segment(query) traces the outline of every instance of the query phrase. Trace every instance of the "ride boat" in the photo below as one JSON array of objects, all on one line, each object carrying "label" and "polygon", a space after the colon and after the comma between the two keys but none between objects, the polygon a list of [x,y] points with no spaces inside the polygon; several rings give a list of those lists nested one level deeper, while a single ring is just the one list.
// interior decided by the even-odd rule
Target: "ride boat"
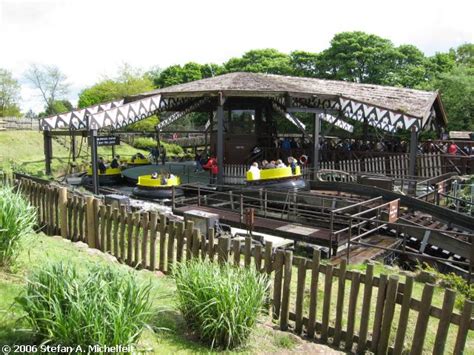
[{"label": "ride boat", "polygon": [[[98,170],[99,185],[112,185],[121,182],[122,178],[122,170],[119,168],[115,168],[107,167],[104,173],[99,171]],[[83,177],[82,184],[92,184],[92,167],[89,167],[86,172],[86,175]]]},{"label": "ride boat", "polygon": [[309,188],[301,173],[301,168],[297,166],[293,174],[292,167],[283,167],[279,168],[263,169],[256,173],[252,171],[248,171],[246,177],[246,187],[252,189],[261,189],[286,190],[294,189],[301,190],[305,190]]},{"label": "ride boat", "polygon": [[184,195],[183,189],[179,188],[181,182],[179,176],[173,176],[166,179],[166,183],[162,184],[163,180],[162,175],[158,175],[156,178],[152,178],[152,175],[143,175],[138,177],[138,181],[137,185],[132,192],[134,196],[147,199],[169,199],[173,197],[173,188],[174,190],[175,197],[179,197]]},{"label": "ride boat", "polygon": [[135,167],[139,166],[150,165],[151,164],[150,160],[145,157],[133,156],[135,157],[133,157],[126,161],[126,166],[129,167]]}]

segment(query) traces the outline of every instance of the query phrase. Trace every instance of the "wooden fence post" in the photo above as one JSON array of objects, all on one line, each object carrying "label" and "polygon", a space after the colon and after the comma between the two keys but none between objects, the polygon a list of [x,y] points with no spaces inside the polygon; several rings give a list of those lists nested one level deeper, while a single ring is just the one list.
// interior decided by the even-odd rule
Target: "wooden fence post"
[{"label": "wooden fence post", "polygon": [[168,235],[168,247],[167,256],[168,260],[167,265],[167,272],[172,272],[172,268],[174,267],[175,263],[175,250],[174,252],[177,227],[175,221],[170,221],[169,225],[168,226],[169,230]]},{"label": "wooden fence post", "polygon": [[461,319],[456,338],[456,341],[453,354],[463,354],[468,333],[470,328],[471,318],[474,302],[469,300],[465,300],[461,316]]},{"label": "wooden fence post", "polygon": [[320,255],[320,251],[316,249],[313,249],[313,255],[311,273],[311,281],[310,296],[309,311],[307,331],[308,338],[312,338],[314,337],[317,306],[317,297],[318,289],[319,273]]},{"label": "wooden fence post", "polygon": [[334,331],[333,343],[337,348],[340,344],[341,339],[342,323],[343,311],[345,291],[346,264],[346,260],[342,259],[339,267],[338,288],[336,308],[335,333]]},{"label": "wooden fence post", "polygon": [[423,349],[428,323],[429,321],[430,311],[434,289],[434,284],[425,284],[422,295],[421,302],[413,338],[415,340],[412,345],[410,353],[412,355],[417,355],[423,353]]},{"label": "wooden fence post", "polygon": [[159,270],[163,272],[165,271],[166,265],[166,239],[167,223],[167,219],[166,215],[162,214],[160,214],[160,237],[159,248],[160,246],[159,255]]},{"label": "wooden fence post", "polygon": [[399,320],[395,342],[393,354],[398,355],[402,354],[403,350],[405,337],[406,333],[406,329],[408,324],[410,307],[412,293],[414,280],[415,279],[411,276],[406,275],[403,293],[403,297],[401,307]]},{"label": "wooden fence post", "polygon": [[328,340],[328,332],[330,312],[331,295],[332,287],[333,270],[333,266],[327,263],[326,268],[325,279],[324,294],[323,309],[322,322],[321,337],[321,341],[326,343]]},{"label": "wooden fence post", "polygon": [[381,354],[385,354],[388,350],[391,327],[393,320],[395,307],[396,303],[396,299],[398,288],[398,276],[390,276],[389,278],[386,295],[386,298],[382,322],[381,333],[379,339],[378,349],[377,353]]},{"label": "wooden fence post", "polygon": [[436,335],[435,342],[433,349],[433,355],[440,355],[444,354],[444,350],[450,324],[451,315],[453,311],[455,302],[456,294],[452,289],[446,289],[443,302],[442,311]]},{"label": "wooden fence post", "polygon": [[289,311],[290,301],[290,297],[291,279],[292,269],[293,253],[290,251],[285,251],[284,264],[284,274],[282,296],[281,308],[280,321],[280,329],[284,331],[288,329]]},{"label": "wooden fence post", "polygon": [[143,268],[147,268],[147,260],[148,246],[149,226],[149,213],[145,213],[143,216],[142,223],[143,237],[142,237],[141,258],[141,267]]},{"label": "wooden fence post", "polygon": [[230,245],[230,238],[228,237],[220,237],[218,240],[218,262],[222,264],[228,261],[228,256]]},{"label": "wooden fence post", "polygon": [[305,285],[306,275],[306,258],[296,258],[298,267],[297,278],[297,283],[295,311],[296,320],[295,325],[295,334],[301,334],[303,329],[303,302]]},{"label": "wooden fence post", "polygon": [[359,332],[359,340],[357,348],[357,353],[363,353],[367,346],[367,335],[369,322],[369,318],[370,312],[373,283],[373,276],[374,264],[369,263],[366,268],[364,283],[364,291]]},{"label": "wooden fence post", "polygon": [[383,313],[383,309],[385,301],[385,296],[387,279],[387,275],[381,274],[379,279],[378,290],[376,305],[374,319],[372,336],[371,345],[371,351],[375,353],[377,349],[379,339]]},{"label": "wooden fence post", "polygon": [[275,259],[274,268],[275,272],[274,276],[273,297],[273,315],[274,319],[278,319],[280,316],[280,312],[282,284],[283,275],[284,257],[284,251],[280,250],[277,250]]},{"label": "wooden fence post", "polygon": [[156,267],[156,246],[157,232],[157,228],[158,214],[154,211],[150,213],[150,260],[149,269],[153,272],[155,271]]},{"label": "wooden fence post", "polygon": [[192,257],[197,259],[198,257],[199,259],[200,240],[200,230],[197,228],[196,227],[193,231],[192,238],[193,239],[192,246]]},{"label": "wooden fence post", "polygon": [[62,186],[59,190],[58,204],[60,219],[60,223],[61,237],[67,239],[68,237],[67,215],[67,188]]},{"label": "wooden fence post", "polygon": [[179,264],[183,259],[184,236],[184,223],[182,222],[178,222],[177,226],[176,237],[176,244],[177,248],[176,255],[176,260]]},{"label": "wooden fence post", "polygon": [[212,263],[214,261],[215,247],[215,232],[214,228],[210,228],[208,231],[208,242],[207,251],[209,258],[209,259]]},{"label": "wooden fence post", "polygon": [[236,266],[240,266],[240,255],[241,241],[238,239],[234,239],[232,242],[233,255],[234,265]]},{"label": "wooden fence post", "polygon": [[350,292],[348,312],[347,329],[345,345],[345,349],[349,351],[352,350],[353,344],[354,327],[356,315],[356,311],[358,295],[360,286],[360,273],[357,271],[353,271],[351,281],[351,288]]},{"label": "wooden fence post", "polygon": [[96,217],[95,208],[94,204],[95,198],[91,196],[87,196],[86,199],[86,208],[87,228],[86,232],[87,242],[88,246],[92,248],[96,248],[96,229],[97,231],[96,222]]}]

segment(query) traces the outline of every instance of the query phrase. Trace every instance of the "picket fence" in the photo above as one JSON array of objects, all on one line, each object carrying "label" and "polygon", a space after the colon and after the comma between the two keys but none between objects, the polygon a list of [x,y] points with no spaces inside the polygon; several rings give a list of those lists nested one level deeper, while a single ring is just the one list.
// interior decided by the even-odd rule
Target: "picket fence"
[{"label": "picket fence", "polygon": [[[365,273],[347,269],[345,261],[336,267],[322,261],[316,249],[310,259],[294,256],[292,251],[275,249],[272,242],[254,245],[250,237],[241,240],[215,236],[212,228],[205,237],[191,222],[184,223],[169,216],[153,212],[141,213],[127,211],[125,207],[115,208],[105,205],[97,198],[75,194],[63,187],[40,184],[28,179],[21,179],[15,182],[17,187],[38,211],[38,225],[49,235],[57,234],[72,241],[80,241],[114,256],[120,261],[132,267],[170,273],[177,263],[194,258],[207,259],[218,262],[230,262],[239,267],[255,267],[258,271],[268,274],[272,285],[270,294],[273,315],[281,330],[291,330],[296,333],[347,351],[401,354],[408,352],[412,354],[430,353],[437,354],[449,353],[464,354],[468,336],[471,346],[474,327],[473,301],[465,301],[460,314],[455,311],[456,292],[449,289],[443,290],[429,283],[424,284],[420,300],[414,297],[415,283],[413,277],[407,275],[402,283],[398,276],[374,275],[374,265],[368,264]],[[433,305],[434,292],[444,292],[442,306]],[[434,340],[428,345],[427,337]]]}]

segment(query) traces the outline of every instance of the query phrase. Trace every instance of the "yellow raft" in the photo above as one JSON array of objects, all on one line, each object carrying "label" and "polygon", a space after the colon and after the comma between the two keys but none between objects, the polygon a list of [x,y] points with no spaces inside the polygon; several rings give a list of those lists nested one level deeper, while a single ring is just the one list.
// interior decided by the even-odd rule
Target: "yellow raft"
[{"label": "yellow raft", "polygon": [[[113,168],[107,167],[105,173],[101,173],[98,169],[99,184],[105,185],[109,185],[117,183],[121,181],[122,180],[122,176],[121,174],[122,172],[120,168]],[[86,175],[83,180],[83,184],[91,184],[92,182],[92,168],[93,167],[89,166],[86,172]]]},{"label": "yellow raft", "polygon": [[166,184],[162,184],[162,176],[160,175],[154,180],[151,175],[144,175],[138,177],[138,181],[137,185],[133,190],[133,194],[138,197],[150,199],[159,199],[172,198],[174,188],[175,197],[181,196],[184,194],[182,189],[176,187],[180,186],[181,182],[179,177],[175,176],[168,178]]},{"label": "yellow raft", "polygon": [[301,169],[298,165],[295,169],[295,174],[292,173],[291,167],[287,167],[267,169],[261,169],[258,174],[251,171],[246,172],[246,183],[248,187],[268,188],[285,190],[288,189],[307,189],[306,183],[301,174]]}]

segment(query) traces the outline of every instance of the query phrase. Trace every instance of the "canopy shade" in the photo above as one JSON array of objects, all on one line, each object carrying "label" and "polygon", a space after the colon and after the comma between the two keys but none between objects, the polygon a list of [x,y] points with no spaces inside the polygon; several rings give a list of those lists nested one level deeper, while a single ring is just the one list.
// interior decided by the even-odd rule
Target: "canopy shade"
[{"label": "canopy shade", "polygon": [[[445,126],[447,121],[438,92],[433,92],[385,86],[309,78],[237,72],[177,85],[133,96],[111,103],[92,107],[42,119],[40,125],[42,130],[65,129],[97,129],[105,127],[121,127],[163,111],[182,112],[184,114],[174,116],[171,122],[202,106],[204,98],[207,104],[212,103],[208,98],[222,95],[226,97],[262,97],[271,100],[284,110],[295,112],[311,109],[330,114],[337,111],[347,118],[359,121],[365,121],[370,125],[393,133],[397,128],[408,129],[414,126],[418,131],[429,125]],[[333,122],[342,128],[351,130],[352,126],[339,118],[337,120],[329,118],[328,122]],[[294,124],[302,128],[298,121],[290,117]],[[89,123],[84,119],[89,115]]]}]

